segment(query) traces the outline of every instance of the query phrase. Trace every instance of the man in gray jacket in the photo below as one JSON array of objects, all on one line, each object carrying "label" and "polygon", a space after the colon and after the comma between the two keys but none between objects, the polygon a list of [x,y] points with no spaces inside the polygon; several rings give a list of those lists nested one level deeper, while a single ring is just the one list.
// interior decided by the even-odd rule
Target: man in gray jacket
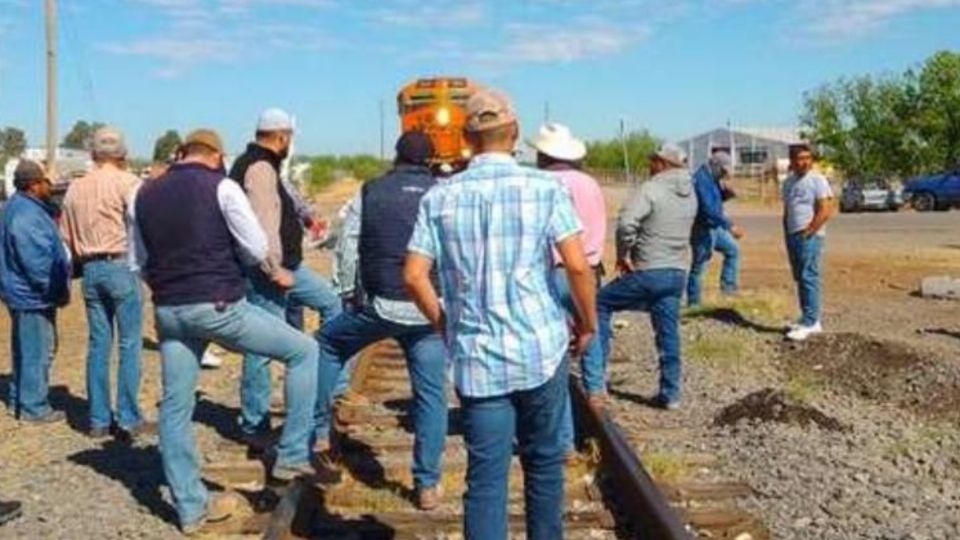
[{"label": "man in gray jacket", "polygon": [[[686,280],[687,256],[692,228],[698,208],[691,177],[686,167],[684,152],[676,145],[666,144],[651,156],[651,178],[640,186],[631,200],[621,209],[616,233],[618,278],[600,290],[596,299],[603,358],[600,363],[605,366],[610,351],[611,319],[614,312],[628,310],[649,312],[655,333],[661,371],[659,392],[655,401],[658,406],[668,409],[676,409],[680,404],[682,376],[679,327],[680,306]],[[587,351],[594,354],[595,347]]]}]

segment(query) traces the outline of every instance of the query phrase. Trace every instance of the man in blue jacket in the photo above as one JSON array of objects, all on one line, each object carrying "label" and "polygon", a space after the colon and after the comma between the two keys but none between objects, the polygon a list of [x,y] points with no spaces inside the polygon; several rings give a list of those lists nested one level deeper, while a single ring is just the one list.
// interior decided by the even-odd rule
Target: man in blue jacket
[{"label": "man in blue jacket", "polygon": [[702,276],[715,250],[723,253],[724,259],[720,277],[721,291],[725,294],[735,294],[739,286],[739,248],[736,241],[742,236],[742,231],[725,214],[723,206],[724,199],[721,181],[728,176],[732,166],[731,156],[724,152],[717,152],[712,155],[706,164],[699,168],[694,175],[693,181],[698,201],[698,211],[691,235],[692,255],[692,262],[687,284],[687,302],[689,307],[701,305]]},{"label": "man in blue jacket", "polygon": [[69,300],[70,262],[54,221],[55,207],[50,204],[52,186],[43,168],[35,162],[25,160],[20,162],[14,174],[15,194],[6,205],[0,230],[0,298],[7,306],[11,316],[12,378],[10,383],[8,408],[24,423],[49,423],[61,421],[66,417],[62,411],[53,411],[48,400],[49,372],[54,350],[56,309],[66,305]]}]

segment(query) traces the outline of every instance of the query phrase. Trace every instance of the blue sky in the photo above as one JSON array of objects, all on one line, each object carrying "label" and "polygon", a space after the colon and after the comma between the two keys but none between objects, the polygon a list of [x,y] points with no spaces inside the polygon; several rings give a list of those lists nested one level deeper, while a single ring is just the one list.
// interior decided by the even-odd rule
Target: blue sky
[{"label": "blue sky", "polygon": [[[843,75],[903,71],[939,49],[960,49],[960,0],[198,0],[59,0],[61,131],[78,119],[94,119],[116,124],[126,131],[137,154],[148,155],[157,136],[169,127],[183,131],[200,126],[217,127],[235,150],[245,144],[260,109],[279,105],[296,114],[301,127],[297,149],[309,153],[377,152],[379,145],[378,102],[385,103],[388,146],[397,130],[395,94],[403,84],[422,75],[462,74],[505,90],[514,97],[527,134],[535,130],[549,101],[552,119],[566,123],[586,139],[614,136],[622,117],[630,128],[647,128],[659,135],[677,139],[728,123],[750,126],[794,125],[804,91]],[[0,0],[0,124],[24,127],[32,144],[41,142],[44,119],[43,17],[41,0]]]}]

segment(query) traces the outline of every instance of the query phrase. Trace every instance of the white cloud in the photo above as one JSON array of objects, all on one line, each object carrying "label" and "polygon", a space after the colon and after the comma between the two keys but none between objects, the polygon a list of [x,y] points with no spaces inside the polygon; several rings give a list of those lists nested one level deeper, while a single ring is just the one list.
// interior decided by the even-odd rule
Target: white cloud
[{"label": "white cloud", "polygon": [[810,23],[809,32],[815,36],[832,40],[840,40],[860,37],[874,33],[887,27],[896,19],[912,13],[960,6],[960,0],[804,0],[798,7],[798,14]]},{"label": "white cloud", "polygon": [[415,3],[403,1],[389,7],[375,10],[371,14],[374,20],[391,26],[430,27],[450,28],[476,25],[483,22],[486,18],[487,13],[484,5],[476,1],[450,2],[449,0],[427,0]]},{"label": "white cloud", "polygon": [[518,63],[540,63],[569,62],[616,54],[636,43],[645,40],[651,33],[650,28],[641,25],[622,27],[607,21],[598,20],[581,24],[567,25],[515,24],[508,26],[509,41],[499,53],[504,61]]}]

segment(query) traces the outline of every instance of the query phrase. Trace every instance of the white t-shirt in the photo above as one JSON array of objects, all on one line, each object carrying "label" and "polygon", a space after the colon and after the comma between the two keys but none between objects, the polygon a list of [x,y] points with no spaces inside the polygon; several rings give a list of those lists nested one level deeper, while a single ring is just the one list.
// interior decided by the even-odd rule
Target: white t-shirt
[{"label": "white t-shirt", "polygon": [[[815,171],[811,171],[803,176],[791,175],[785,182],[783,186],[782,195],[785,207],[787,232],[791,234],[805,230],[813,220],[815,215],[815,205],[816,201],[835,197],[827,178]],[[824,226],[818,232],[818,236],[824,236],[826,231]]]}]

